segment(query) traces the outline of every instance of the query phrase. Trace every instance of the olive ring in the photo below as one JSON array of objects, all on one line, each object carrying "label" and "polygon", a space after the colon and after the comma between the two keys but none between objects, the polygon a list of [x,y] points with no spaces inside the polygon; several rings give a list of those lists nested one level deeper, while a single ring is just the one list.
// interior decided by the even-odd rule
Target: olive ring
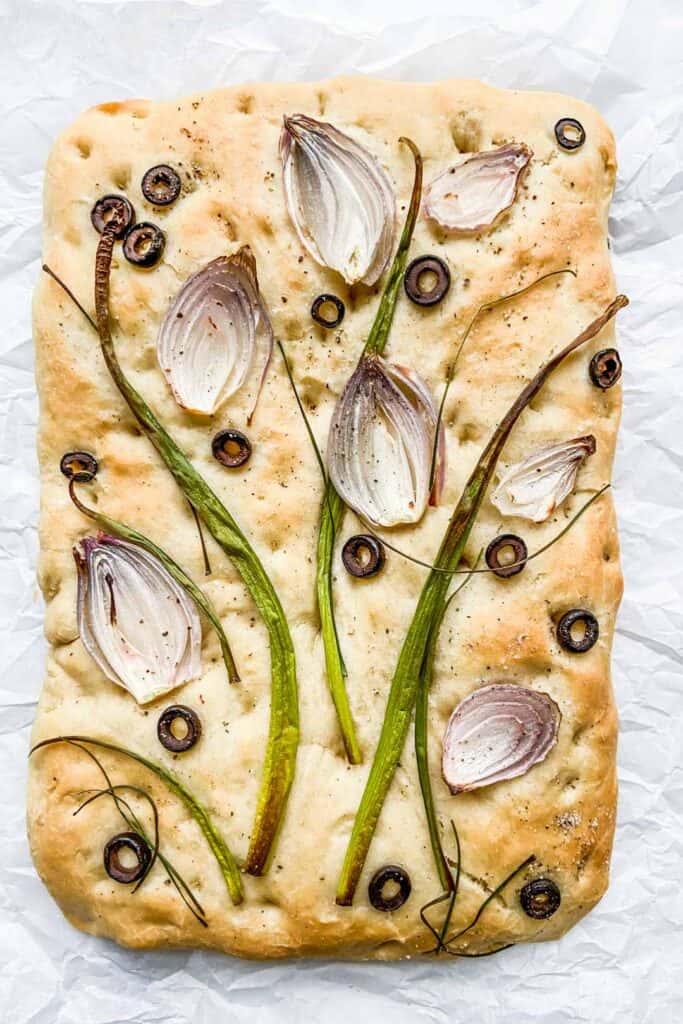
[{"label": "olive ring", "polygon": [[[129,884],[137,881],[143,877],[149,868],[152,857],[151,848],[139,833],[131,831],[118,834],[110,839],[105,845],[103,853],[104,866],[107,873],[113,880],[123,884]],[[124,866],[120,860],[120,854],[124,849],[134,853],[137,863],[130,867]]]},{"label": "olive ring", "polygon": [[[420,306],[432,306],[440,302],[449,290],[451,282],[450,271],[447,264],[441,258],[431,255],[414,258],[406,270],[404,278],[404,289],[409,299]],[[421,279],[425,273],[433,273],[436,279],[434,285],[428,289],[424,289],[421,285]]]},{"label": "olive ring", "polygon": [[597,387],[603,390],[607,390],[617,383],[622,374],[622,362],[618,351],[614,347],[598,351],[592,358],[589,365],[589,373],[592,383]]},{"label": "olive ring", "polygon": [[88,452],[82,451],[69,451],[63,455],[60,461],[60,471],[66,478],[80,483],[92,480],[96,475],[98,471],[98,463],[96,458]]},{"label": "olive ring", "polygon": [[91,213],[91,221],[98,233],[103,234],[106,228],[111,225],[115,239],[121,239],[135,221],[135,214],[131,203],[125,196],[113,195],[106,195],[98,200],[93,207]]},{"label": "olive ring", "polygon": [[167,165],[158,165],[149,169],[142,178],[141,189],[144,197],[152,204],[158,206],[165,206],[173,203],[180,193],[181,187],[181,179],[175,170]]},{"label": "olive ring", "polygon": [[[508,578],[518,574],[524,569],[528,553],[526,543],[519,537],[512,534],[502,534],[491,541],[486,549],[485,558],[488,567],[500,578]],[[500,555],[504,549],[511,549],[514,557],[510,564],[500,563]]]},{"label": "olive ring", "polygon": [[[321,326],[327,329],[331,329],[340,325],[345,315],[345,306],[341,299],[334,295],[330,294],[321,294],[314,299],[311,308],[311,316],[314,321]],[[336,313],[334,317],[326,317],[322,311],[325,305],[330,305],[334,307]]]},{"label": "olive ring", "polygon": [[581,148],[585,142],[586,138],[586,133],[582,124],[577,120],[573,118],[563,118],[558,120],[554,127],[554,131],[557,142],[565,150],[572,151]]},{"label": "olive ring", "polygon": [[131,264],[145,268],[150,268],[157,264],[161,258],[165,247],[165,235],[159,227],[151,223],[144,222],[135,225],[126,232],[123,243],[123,252],[125,257]]},{"label": "olive ring", "polygon": [[[409,898],[411,891],[411,884],[409,876],[400,866],[388,865],[378,870],[369,883],[368,892],[370,903],[376,910],[384,912],[391,912],[400,908]],[[384,889],[389,883],[393,883],[398,887],[395,893],[389,897],[384,897]]]},{"label": "olive ring", "polygon": [[[573,653],[583,653],[591,649],[597,641],[599,636],[599,627],[597,619],[591,612],[581,609],[572,609],[563,614],[557,625],[557,640],[564,649]],[[572,627],[577,623],[584,624],[584,634],[577,640],[572,634]]]},{"label": "olive ring", "polygon": [[348,539],[342,548],[342,561],[348,573],[357,578],[365,578],[373,576],[380,572],[385,562],[385,554],[384,547],[379,539],[369,534],[367,535],[355,535]]},{"label": "olive ring", "polygon": [[[173,705],[163,711],[158,721],[157,728],[157,733],[160,743],[168,750],[175,753],[185,752],[193,747],[200,739],[202,732],[201,722],[195,711],[184,705]],[[187,728],[186,734],[180,738],[173,733],[173,726],[176,721],[183,721]]]},{"label": "olive ring", "polygon": [[561,902],[561,894],[559,888],[552,880],[545,878],[537,878],[530,881],[523,886],[520,893],[520,902],[525,913],[530,917],[536,919],[546,919],[553,915],[559,907]]},{"label": "olive ring", "polygon": [[252,453],[252,445],[246,435],[235,429],[230,428],[217,432],[212,441],[212,452],[214,457],[223,465],[229,468],[239,468],[248,461]]}]

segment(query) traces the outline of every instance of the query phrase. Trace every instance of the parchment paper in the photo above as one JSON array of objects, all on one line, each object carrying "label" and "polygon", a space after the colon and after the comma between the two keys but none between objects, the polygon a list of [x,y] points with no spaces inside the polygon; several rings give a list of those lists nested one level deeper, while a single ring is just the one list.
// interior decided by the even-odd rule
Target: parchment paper
[{"label": "parchment paper", "polygon": [[[683,793],[682,752],[683,502],[683,327],[683,6],[679,0],[418,0],[296,0],[204,2],[43,2],[0,0],[0,311],[0,667],[1,890],[0,1017],[5,1024],[178,1024],[377,1021],[521,1024],[528,1021],[665,1023],[683,1020]],[[619,823],[610,891],[599,907],[560,943],[513,949],[488,960],[440,964],[424,960],[390,966],[318,962],[260,965],[195,953],[133,953],[82,935],[66,923],[33,871],[24,835],[24,789],[29,730],[44,670],[41,605],[34,577],[38,491],[34,441],[37,405],[32,370],[30,297],[39,268],[42,169],[52,140],[84,107],[107,100],[138,96],[163,97],[250,79],[316,79],[343,71],[419,80],[456,76],[479,77],[502,87],[550,89],[575,94],[598,106],[617,134],[621,172],[611,220],[612,248],[619,288],[633,301],[618,323],[625,368],[625,411],[615,479],[627,587],[616,638],[614,678],[621,716]]]}]

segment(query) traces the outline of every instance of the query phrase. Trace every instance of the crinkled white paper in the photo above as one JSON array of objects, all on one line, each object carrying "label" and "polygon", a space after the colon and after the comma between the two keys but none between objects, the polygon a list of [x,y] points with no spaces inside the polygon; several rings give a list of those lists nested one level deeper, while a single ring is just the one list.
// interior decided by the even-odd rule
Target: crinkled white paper
[{"label": "crinkled white paper", "polygon": [[[683,647],[683,6],[680,0],[283,0],[81,2],[0,0],[0,393],[0,771],[3,811],[0,821],[0,1018],[4,1024],[252,1024],[366,1021],[522,1024],[529,1021],[664,1024],[683,1019],[683,788],[682,757]],[[30,299],[39,268],[42,170],[52,139],[88,105],[129,96],[165,97],[250,79],[316,79],[353,71],[414,81],[456,76],[480,78],[502,87],[547,89],[575,94],[598,106],[618,138],[620,173],[610,226],[617,283],[633,300],[617,326],[625,365],[625,408],[615,482],[627,587],[616,639],[614,678],[621,716],[619,821],[610,891],[598,908],[559,943],[513,949],[496,958],[439,964],[425,960],[391,965],[315,962],[263,965],[196,953],[134,953],[83,935],[66,923],[33,871],[25,838],[24,789],[29,730],[43,674],[41,604],[34,579],[38,486],[34,445],[37,404],[32,368]]]}]

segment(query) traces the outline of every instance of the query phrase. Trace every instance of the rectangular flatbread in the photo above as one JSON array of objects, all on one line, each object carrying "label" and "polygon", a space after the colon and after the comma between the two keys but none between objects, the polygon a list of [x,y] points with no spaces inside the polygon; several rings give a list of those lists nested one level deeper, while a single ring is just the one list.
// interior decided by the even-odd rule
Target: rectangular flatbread
[{"label": "rectangular flatbread", "polygon": [[[616,177],[612,133],[591,106],[561,95],[499,90],[470,80],[415,84],[345,77],[315,84],[257,84],[208,92],[171,102],[113,101],[87,111],[55,142],[45,178],[44,261],[82,304],[82,311],[47,273],[35,288],[34,325],[40,405],[39,452],[42,484],[40,577],[50,655],[32,740],[81,735],[87,741],[51,743],[32,753],[28,803],[30,844],[38,873],[72,925],[132,948],[203,947],[256,959],[322,955],[386,960],[416,955],[437,945],[419,911],[442,894],[416,766],[412,718],[348,906],[335,902],[352,829],[378,744],[396,663],[430,569],[454,508],[496,424],[538,369],[599,315],[614,297],[606,218]],[[457,953],[491,952],[506,944],[558,938],[594,906],[606,890],[615,818],[616,711],[610,681],[610,650],[622,583],[612,498],[598,497],[556,542],[515,575],[475,574],[448,605],[435,645],[427,719],[428,765],[440,841],[458,888],[446,939],[466,928],[491,895],[475,927],[450,944]],[[370,334],[410,200],[415,167],[407,136],[423,155],[425,192],[407,259],[432,255],[448,268],[451,287],[434,306],[412,301],[401,283],[384,356],[394,368],[396,399],[425,412],[407,383],[418,373],[438,408],[449,372],[453,378],[442,412],[447,458],[441,501],[416,512],[417,522],[387,528],[348,510],[333,541],[332,589],[349,706],[362,763],[350,764],[330,692],[316,593],[316,555],[324,492],[322,476],[279,349],[275,346],[253,417],[254,381],[239,387],[209,415],[181,405],[158,358],[157,338],[171,304],[193,274],[248,245],[257,269],[261,319],[283,346],[305,412],[325,461],[333,413]],[[557,368],[514,425],[468,536],[461,569],[502,534],[521,536],[530,555],[552,540],[610,479],[622,388],[601,385],[592,357],[614,347],[613,321]],[[110,274],[109,325],[122,371],[240,527],[278,596],[295,655],[298,734],[289,720],[291,791],[276,763],[280,821],[256,870],[252,842],[272,719],[271,636],[231,553],[203,526],[208,567],[190,502],[111,378],[94,324],[95,253],[102,237],[90,218],[95,203],[110,194],[127,197],[139,223],[161,228],[166,244],[154,267],[131,263],[116,240]],[[120,657],[138,665],[142,693],[149,650],[134,650],[154,612],[129,620],[146,587],[88,562],[103,527],[74,506],[60,462],[72,451],[95,457],[98,475],[71,487],[82,504],[147,536],[180,566],[211,601],[232,649],[240,681],[229,683],[218,637],[203,611],[187,612],[192,644],[185,681],[150,700],[118,684],[96,637],[109,628]],[[280,139],[284,116],[305,115],[351,140],[348,174],[366,173],[355,193],[388,181],[397,207],[369,284],[333,268],[332,256],[312,239],[326,215],[352,239],[351,207],[324,192],[343,185],[310,155],[295,187],[312,234],[297,231],[285,190]],[[428,204],[437,177],[504,146],[531,153],[496,217],[478,224],[463,192],[441,188],[441,203],[469,221],[464,230],[442,224]],[[518,464],[542,447],[593,437],[562,498],[541,517],[504,512],[492,499]],[[526,713],[467,722],[465,698],[499,684],[541,695],[547,744],[540,754]],[[382,571],[362,579],[348,573],[340,551],[352,536],[377,534],[386,541]],[[202,738],[176,753],[159,741],[161,712],[176,704],[191,709]],[[504,768],[492,784],[446,782],[441,772],[444,735],[448,722],[457,742],[450,769],[476,775],[492,749]],[[144,198],[142,176],[158,165],[171,167],[181,187],[166,205]],[[251,444],[248,461],[231,468],[214,457],[214,437],[222,430],[240,431]],[[311,306],[320,294],[341,299],[344,319],[329,329],[312,320]],[[158,853],[138,888],[111,875],[141,872],[155,846],[154,807],[158,816]],[[457,348],[480,307],[529,286],[528,290],[477,315],[454,369]],[[117,745],[172,773],[170,777],[90,740]],[[232,314],[211,327],[229,339],[241,328]],[[439,933],[447,900],[424,912]],[[496,170],[476,201],[496,203]],[[205,812],[204,826],[177,788],[178,781]],[[216,835],[234,857],[234,875],[221,863]],[[525,744],[533,748],[516,774],[509,767]],[[406,477],[387,498],[388,505],[416,482]],[[614,377],[616,355],[606,356],[597,369]],[[203,371],[220,375],[222,363],[210,353]],[[133,831],[143,848],[110,841]],[[350,263],[363,257],[362,241],[345,254]],[[142,233],[138,257],[157,243]],[[225,882],[239,878],[241,902]],[[228,451],[241,459],[240,436]],[[109,616],[97,618],[98,594]]]}]

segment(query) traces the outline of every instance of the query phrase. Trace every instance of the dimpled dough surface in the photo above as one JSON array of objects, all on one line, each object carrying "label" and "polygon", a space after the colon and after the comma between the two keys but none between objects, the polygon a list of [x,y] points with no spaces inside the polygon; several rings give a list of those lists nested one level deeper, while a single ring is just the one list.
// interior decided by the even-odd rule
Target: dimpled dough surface
[{"label": "dimpled dough surface", "polygon": [[[327,687],[314,595],[314,565],[322,481],[277,349],[254,421],[248,429],[246,389],[210,419],[179,409],[156,362],[155,335],[170,300],[187,277],[209,260],[250,244],[276,335],[285,345],[316,435],[323,446],[334,403],[354,367],[377,308],[379,288],[349,287],[304,252],[287,217],[277,148],[283,113],[301,112],[330,121],[366,146],[386,168],[395,188],[401,222],[409,197],[414,163],[399,136],[411,136],[424,155],[426,184],[458,155],[514,141],[527,143],[535,154],[517,201],[497,227],[474,237],[455,239],[419,218],[409,257],[430,251],[449,261],[454,284],[442,304],[424,311],[400,295],[386,356],[419,370],[438,397],[462,331],[479,305],[563,266],[576,269],[483,316],[462,354],[446,406],[448,473],[443,501],[414,528],[395,530],[392,541],[431,561],[458,496],[494,425],[534,371],[601,311],[615,294],[605,229],[616,169],[613,136],[592,107],[561,95],[500,91],[469,80],[425,85],[342,78],[318,84],[256,85],[209,92],[178,101],[108,103],[84,113],[55,143],[46,173],[44,257],[92,311],[94,256],[98,238],[89,221],[93,202],[104,193],[126,193],[141,220],[157,222],[168,235],[164,259],[151,273],[135,269],[115,250],[110,298],[115,345],[127,374],[248,534],[273,581],[289,620],[297,655],[301,729],[295,781],[272,865],[265,878],[244,877],[246,901],[234,908],[215,860],[186,808],[150,773],[118,755],[101,755],[115,781],[142,784],[158,801],[163,850],[197,893],[210,927],[195,922],[158,864],[135,895],[106,876],[101,860],[105,841],[125,827],[109,799],[72,816],[85,791],[102,784],[87,756],[67,745],[51,746],[31,759],[28,820],[35,866],[68,919],[77,927],[133,947],[204,946],[252,958],[318,954],[386,959],[416,954],[433,943],[419,919],[419,907],[439,894],[417,778],[411,734],[383,810],[352,909],[334,905],[336,883],[380,728],[393,671],[426,571],[389,551],[384,573],[369,582],[350,578],[335,553],[335,597],[350,701],[365,759],[362,766],[347,765]],[[47,606],[48,665],[33,740],[79,732],[118,742],[172,768],[204,803],[239,861],[247,853],[269,721],[269,643],[257,612],[230,561],[209,537],[212,576],[205,578],[197,531],[186,501],[111,382],[92,329],[55,284],[43,274],[36,288],[34,316],[41,412],[39,443],[42,483],[40,580]],[[463,927],[490,891],[531,852],[538,860],[494,900],[469,938],[472,953],[497,943],[557,938],[586,913],[605,891],[614,825],[616,716],[609,671],[611,639],[622,586],[613,506],[609,494],[595,503],[558,544],[512,580],[478,575],[449,607],[438,647],[429,716],[430,770],[444,837],[456,821],[463,848],[462,886],[452,924]],[[229,687],[215,634],[203,623],[202,676],[144,708],[103,676],[78,639],[73,545],[94,529],[70,503],[58,461],[70,448],[93,451],[102,465],[96,483],[81,488],[81,497],[150,535],[199,581],[217,608],[236,655],[243,682]],[[502,467],[544,442],[594,433],[598,450],[581,468],[573,497],[543,525],[502,518],[486,498],[466,550],[469,559],[502,530],[522,532],[531,552],[549,539],[610,475],[621,403],[620,386],[604,392],[591,385],[586,368],[591,354],[615,342],[611,324],[585,348],[565,361],[523,415],[503,452]],[[440,776],[441,737],[452,708],[476,687],[496,680],[521,683],[550,694],[563,713],[557,746],[525,776],[454,798]],[[155,723],[162,708],[179,701],[199,710],[205,734],[194,751],[175,757],[159,745]],[[378,913],[368,903],[367,882],[386,863],[401,863],[412,878],[412,897],[394,914]],[[600,641],[583,656],[564,652],[555,639],[556,618],[571,607],[589,608],[599,618]],[[553,878],[562,890],[561,908],[546,921],[531,920],[519,908],[520,885],[541,873]],[[142,174],[158,162],[174,165],[184,181],[181,197],[167,209],[150,207],[139,192]],[[211,437],[227,424],[248,431],[255,452],[244,468],[228,472],[211,457]],[[347,305],[343,325],[326,333],[309,318],[311,300],[322,291],[339,295]],[[580,119],[588,137],[583,148],[570,154],[557,147],[552,126],[565,115]],[[355,515],[347,513],[341,540],[360,530]]]}]

